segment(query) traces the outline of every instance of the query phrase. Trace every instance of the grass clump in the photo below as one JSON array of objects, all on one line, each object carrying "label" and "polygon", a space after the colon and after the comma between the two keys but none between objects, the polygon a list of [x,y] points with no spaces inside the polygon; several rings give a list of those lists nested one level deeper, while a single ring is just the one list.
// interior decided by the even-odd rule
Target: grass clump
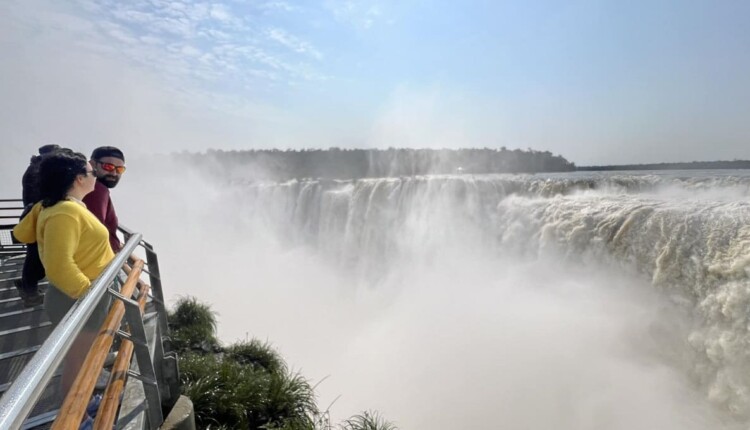
[{"label": "grass clump", "polygon": [[[300,373],[289,370],[283,359],[269,343],[254,339],[223,347],[216,337],[216,314],[208,305],[201,303],[194,297],[183,297],[178,300],[168,317],[173,347],[179,354],[180,376],[183,394],[191,399],[198,428],[211,429],[225,428],[259,430],[333,430],[326,411],[321,413],[317,407],[314,388]],[[345,421],[337,428],[341,430],[397,430],[395,426],[382,419],[377,412],[366,411]]]},{"label": "grass clump", "polygon": [[377,411],[365,411],[361,414],[356,415],[344,421],[342,425],[340,426],[341,430],[398,430],[396,426],[381,417]]},{"label": "grass clump", "polygon": [[207,352],[214,352],[220,347],[216,334],[217,322],[215,313],[208,305],[201,303],[194,297],[181,297],[176,303],[173,311],[168,313],[168,321],[170,328],[173,348],[178,351],[197,350],[203,350]]},{"label": "grass clump", "polygon": [[286,365],[284,361],[268,342],[262,342],[256,339],[251,339],[253,340],[238,342],[224,349],[228,358],[240,364],[250,365],[255,367],[264,369],[272,373],[282,372],[286,370]]}]

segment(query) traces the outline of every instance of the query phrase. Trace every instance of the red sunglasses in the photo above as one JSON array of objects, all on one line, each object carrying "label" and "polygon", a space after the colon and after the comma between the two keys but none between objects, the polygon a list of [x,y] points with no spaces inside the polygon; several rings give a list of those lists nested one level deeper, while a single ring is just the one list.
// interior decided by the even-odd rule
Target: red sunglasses
[{"label": "red sunglasses", "polygon": [[109,172],[115,172],[118,174],[122,174],[126,171],[126,167],[124,166],[117,166],[111,163],[108,163],[97,160],[95,160],[101,167],[104,171]]}]

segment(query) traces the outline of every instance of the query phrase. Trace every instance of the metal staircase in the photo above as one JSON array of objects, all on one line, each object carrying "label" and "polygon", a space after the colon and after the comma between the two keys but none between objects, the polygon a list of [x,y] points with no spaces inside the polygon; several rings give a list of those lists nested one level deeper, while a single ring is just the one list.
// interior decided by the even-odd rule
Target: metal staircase
[{"label": "metal staircase", "polygon": [[[0,260],[0,395],[4,394],[10,386],[52,331],[52,327],[42,305],[25,309],[13,281],[20,278],[20,274],[23,261],[23,257],[14,257]],[[55,373],[36,405],[32,410],[23,428],[40,428],[54,419],[61,400],[61,395],[58,382],[59,372]],[[39,287],[42,293],[46,290],[47,282],[42,282]]]}]

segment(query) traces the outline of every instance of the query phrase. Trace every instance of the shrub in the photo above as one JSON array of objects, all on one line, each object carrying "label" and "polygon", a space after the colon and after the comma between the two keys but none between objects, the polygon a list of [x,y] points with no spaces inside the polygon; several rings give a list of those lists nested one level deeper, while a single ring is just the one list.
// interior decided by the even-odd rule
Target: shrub
[{"label": "shrub", "polygon": [[312,425],[313,417],[318,415],[318,409],[316,404],[314,391],[308,382],[301,374],[282,371],[272,373],[269,382],[265,407],[261,412],[260,420],[279,426],[286,424],[295,426],[292,428],[306,428],[305,426]]},{"label": "shrub", "polygon": [[286,364],[277,352],[272,347],[268,342],[262,342],[256,339],[248,341],[243,341],[236,343],[225,349],[226,357],[240,364],[252,365],[257,368],[261,368],[273,373],[286,371]]},{"label": "shrub", "polygon": [[206,352],[216,352],[220,347],[216,334],[217,321],[215,312],[211,310],[210,306],[199,302],[195,297],[181,297],[176,303],[173,312],[168,313],[168,319],[173,347],[178,351],[199,350]]}]

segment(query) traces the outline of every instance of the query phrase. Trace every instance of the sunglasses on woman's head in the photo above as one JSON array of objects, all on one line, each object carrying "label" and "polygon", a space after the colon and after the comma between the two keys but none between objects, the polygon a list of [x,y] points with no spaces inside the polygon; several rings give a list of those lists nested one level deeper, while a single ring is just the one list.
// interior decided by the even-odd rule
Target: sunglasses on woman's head
[{"label": "sunglasses on woman's head", "polygon": [[109,172],[115,172],[118,174],[122,174],[126,171],[126,167],[124,166],[117,166],[111,163],[104,162],[97,160],[96,161],[101,167],[104,171]]}]

